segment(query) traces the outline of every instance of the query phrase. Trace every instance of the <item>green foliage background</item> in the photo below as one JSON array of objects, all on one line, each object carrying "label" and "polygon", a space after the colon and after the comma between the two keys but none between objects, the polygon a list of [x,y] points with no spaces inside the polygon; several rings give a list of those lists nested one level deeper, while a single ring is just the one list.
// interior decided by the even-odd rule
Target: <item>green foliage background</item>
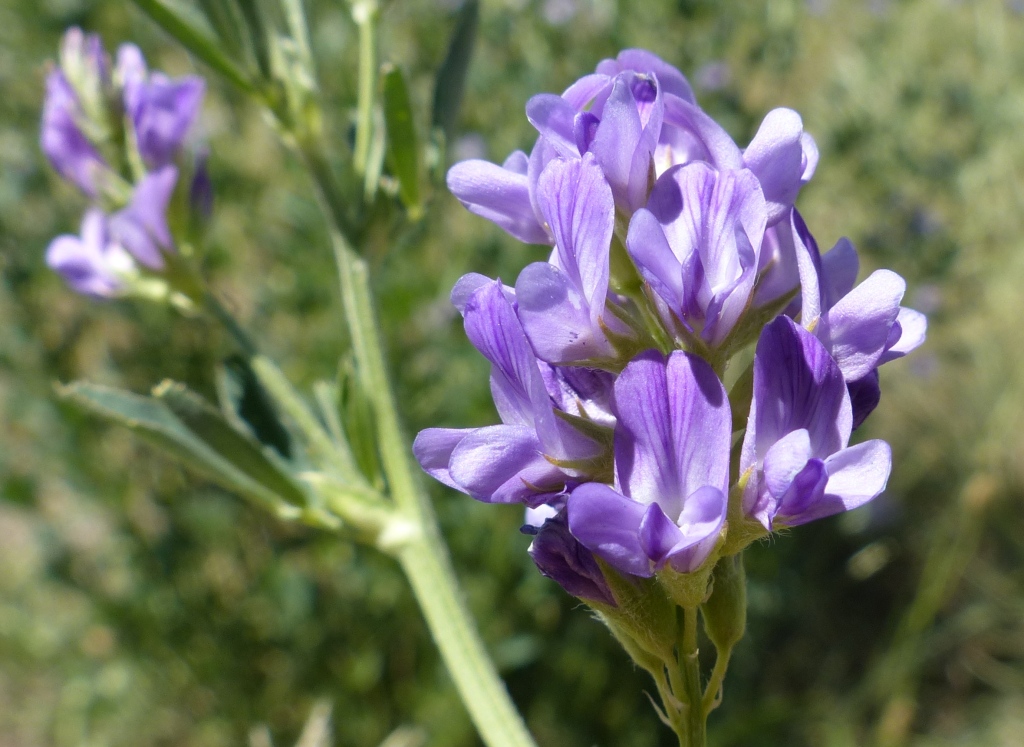
[{"label": "green foliage background", "polygon": [[[714,745],[1017,745],[1024,742],[1024,333],[1024,186],[1024,5],[1016,0],[770,0],[618,0],[491,0],[485,3],[456,142],[449,153],[501,158],[535,137],[522,109],[531,93],[558,90],[624,46],[646,46],[691,75],[703,105],[743,144],[769,108],[797,108],[823,152],[819,170],[798,203],[823,248],[847,234],[862,251],[864,270],[889,266],[909,279],[909,304],[930,313],[930,341],[913,358],[883,370],[883,403],[864,431],[894,444],[896,466],[889,490],[868,509],[800,529],[749,551],[750,625],[727,681],[725,704],[710,720]],[[193,68],[187,56],[123,0],[6,0],[0,7],[0,582],[0,745],[245,745],[253,728],[265,723],[279,746],[293,743],[316,697],[331,699],[337,745],[376,745],[401,725],[421,726],[433,746],[478,744],[395,564],[312,530],[284,526],[193,477],[130,437],[54,401],[52,382],[84,378],[144,391],[169,376],[213,396],[212,368],[232,347],[217,327],[139,303],[93,303],[68,292],[41,260],[50,237],[76,229],[84,202],[49,170],[36,145],[43,80],[64,27],[75,24],[102,34],[108,47],[134,39],[155,66],[180,74]],[[474,613],[515,698],[542,746],[670,745],[642,692],[648,685],[597,622],[529,564],[517,507],[487,507],[433,485],[437,507]],[[303,174],[254,109],[211,77],[202,125],[217,195],[207,264],[219,292],[294,380],[305,385],[333,374],[345,340],[324,227]],[[472,426],[492,421],[485,364],[466,341],[446,294],[457,277],[470,270],[511,279],[543,249],[521,246],[438,190],[423,225],[392,246],[370,237],[380,307],[409,432],[431,425]],[[381,54],[406,69],[423,122],[457,1],[393,0],[383,11]],[[355,31],[342,0],[307,2],[335,140],[348,138],[355,88]]]}]

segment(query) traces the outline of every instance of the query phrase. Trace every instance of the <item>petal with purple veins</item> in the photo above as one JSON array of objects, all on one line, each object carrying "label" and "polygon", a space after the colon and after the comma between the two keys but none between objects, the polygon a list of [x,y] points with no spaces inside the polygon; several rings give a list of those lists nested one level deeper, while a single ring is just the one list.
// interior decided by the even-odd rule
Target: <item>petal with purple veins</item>
[{"label": "petal with purple veins", "polygon": [[567,504],[567,512],[570,531],[585,546],[620,571],[642,577],[650,577],[653,573],[651,563],[640,542],[639,530],[647,507],[620,494],[607,485],[595,483],[588,483],[578,487],[570,494]]},{"label": "petal with purple veins", "polygon": [[470,212],[492,221],[514,237],[527,243],[543,244],[550,243],[550,239],[537,219],[530,195],[529,178],[525,175],[482,160],[474,159],[455,164],[448,172],[447,179],[448,188]]}]

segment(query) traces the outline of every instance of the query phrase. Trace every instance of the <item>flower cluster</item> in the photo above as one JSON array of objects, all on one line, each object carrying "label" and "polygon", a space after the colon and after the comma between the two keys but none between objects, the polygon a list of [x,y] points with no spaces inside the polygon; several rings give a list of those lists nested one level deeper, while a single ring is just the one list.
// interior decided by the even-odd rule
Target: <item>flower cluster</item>
[{"label": "flower cluster", "polygon": [[[190,76],[175,80],[159,72],[149,72],[139,48],[128,43],[119,47],[113,66],[99,38],[72,27],[61,40],[60,65],[48,74],[40,140],[41,148],[57,172],[84,193],[93,203],[84,215],[80,236],[64,235],[53,239],[46,253],[47,262],[77,292],[102,298],[120,295],[133,289],[143,271],[162,271],[165,266],[165,254],[176,250],[166,215],[179,184],[179,161],[187,134],[201,106],[205,85],[200,77]],[[209,201],[204,164],[200,160],[195,166],[191,189],[200,205]]]},{"label": "flower cluster", "polygon": [[[573,84],[562,95],[542,94],[529,99],[525,112],[540,134],[530,155],[516,151],[501,166],[478,160],[460,162],[449,171],[448,186],[465,206],[525,242],[553,245],[549,260],[526,266],[513,287],[475,274],[460,279],[452,294],[471,342],[491,363],[491,390],[502,424],[473,429],[429,429],[420,433],[413,448],[423,468],[436,479],[481,501],[526,504],[532,556],[542,572],[582,599],[611,608],[618,602],[608,579],[611,569],[634,579],[694,573],[770,532],[859,507],[883,491],[892,465],[890,447],[877,439],[850,446],[851,434],[880,401],[878,367],[911,351],[925,340],[924,315],[900,306],[906,283],[897,274],[880,269],[857,286],[858,254],[845,238],[823,255],[793,203],[815,172],[819,152],[797,113],[785,108],[770,112],[745,150],[699,107],[684,75],[649,52],[628,49]],[[722,379],[738,352],[756,344],[752,363],[727,391]]]}]

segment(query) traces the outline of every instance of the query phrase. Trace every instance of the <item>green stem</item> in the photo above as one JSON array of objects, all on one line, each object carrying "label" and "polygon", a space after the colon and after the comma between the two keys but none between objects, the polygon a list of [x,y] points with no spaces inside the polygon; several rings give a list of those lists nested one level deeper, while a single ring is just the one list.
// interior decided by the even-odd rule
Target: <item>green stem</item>
[{"label": "green stem", "polygon": [[203,299],[205,307],[210,313],[225,329],[229,333],[244,355],[248,358],[252,358],[258,354],[258,349],[256,344],[234,317],[221,303],[211,291],[207,289],[204,293]]},{"label": "green stem", "polygon": [[353,17],[358,27],[360,51],[359,58],[357,104],[357,122],[354,164],[356,172],[362,176],[366,172],[372,140],[374,90],[376,82],[376,27],[377,5],[375,0],[362,0],[353,5]]},{"label": "green stem", "polygon": [[[533,747],[533,741],[495,669],[458,590],[457,581],[431,505],[418,482],[397,413],[376,319],[366,262],[356,255],[339,226],[342,210],[331,199],[336,193],[326,168],[311,167],[325,210],[334,224],[331,237],[338,270],[344,308],[359,376],[363,378],[364,389],[373,399],[382,464],[390,493],[399,512],[420,529],[420,537],[398,546],[394,551],[405,572],[432,634],[470,716],[488,747]],[[316,151],[304,151],[307,162],[320,163]]]},{"label": "green stem", "polygon": [[682,665],[686,700],[688,704],[684,728],[686,736],[685,744],[689,747],[706,747],[706,720],[703,706],[703,692],[701,686],[697,640],[698,618],[698,608],[684,608],[684,624],[679,655]]},{"label": "green stem", "polygon": [[702,703],[702,709],[705,717],[720,704],[719,696],[731,657],[732,649],[730,648],[723,651],[719,650],[716,655],[715,665],[703,696]]}]

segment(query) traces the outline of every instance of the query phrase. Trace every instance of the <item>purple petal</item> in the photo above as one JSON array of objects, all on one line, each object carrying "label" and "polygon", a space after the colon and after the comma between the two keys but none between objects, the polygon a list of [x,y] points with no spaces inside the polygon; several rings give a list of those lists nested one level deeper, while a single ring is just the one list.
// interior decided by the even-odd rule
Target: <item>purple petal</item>
[{"label": "purple petal", "polygon": [[886,270],[878,270],[841,299],[838,303],[823,315],[815,333],[829,351],[847,380],[852,381],[860,379],[877,366],[897,317],[906,286],[905,281],[896,273]]},{"label": "purple petal", "polygon": [[541,244],[550,243],[550,239],[538,221],[531,201],[528,176],[485,161],[473,159],[455,164],[449,171],[447,177],[448,188],[470,212],[492,221],[514,237],[527,243]]},{"label": "purple petal", "polygon": [[141,263],[149,268],[158,270],[164,267],[163,251],[171,251],[174,246],[167,220],[167,210],[177,182],[177,169],[172,166],[166,166],[159,170],[147,175],[138,183],[128,206],[111,216],[109,225],[112,238],[129,252]]},{"label": "purple petal", "polygon": [[[629,226],[626,243],[627,249],[644,279],[661,298],[675,311],[685,317],[697,313],[696,296],[697,283],[692,280],[698,278],[699,264],[697,254],[690,245],[672,247],[669,243],[662,225],[652,212],[643,208],[634,214]],[[657,185],[652,196],[652,202],[660,192]],[[675,251],[690,252],[681,257]],[[684,287],[684,277],[689,281]]]},{"label": "purple petal", "polygon": [[570,494],[567,504],[568,523],[572,534],[586,547],[622,572],[643,577],[650,577],[653,573],[650,562],[641,545],[639,531],[646,507],[618,493],[607,485],[595,483],[588,483],[578,487]]},{"label": "purple petal", "polygon": [[527,102],[526,111],[527,117],[541,135],[563,158],[578,159],[581,154],[577,147],[574,131],[574,121],[578,110],[560,96],[553,94],[539,94],[534,96]]},{"label": "purple petal", "polygon": [[773,528],[774,522],[778,521],[788,526],[798,525],[832,513],[825,508],[831,503],[825,496],[828,475],[825,463],[819,459],[811,459],[795,477],[784,493],[778,497],[773,514],[763,517],[757,517],[770,532]]},{"label": "purple petal", "polygon": [[49,267],[62,275],[69,286],[76,292],[99,298],[115,296],[124,286],[122,275],[130,272],[135,268],[131,258],[119,247],[108,242],[106,232],[106,217],[97,209],[89,209],[82,220],[81,237],[66,235],[55,238],[50,244],[46,253],[46,261]]},{"label": "purple petal", "polygon": [[108,170],[103,159],[78,126],[77,119],[82,115],[77,96],[61,71],[55,69],[47,78],[45,99],[43,109],[40,142],[41,149],[58,173],[81,189],[87,196],[96,197],[101,189],[100,179]]},{"label": "purple petal", "polygon": [[[451,304],[464,316],[466,306],[472,294],[482,286],[496,282],[495,280],[479,273],[467,273],[458,280],[452,290],[450,296]],[[514,288],[502,285],[503,291],[510,304],[515,304],[515,293]]]},{"label": "purple petal", "polygon": [[664,124],[680,129],[689,135],[689,147],[685,159],[676,162],[680,163],[696,160],[706,161],[716,168],[722,170],[737,170],[743,168],[743,154],[728,134],[720,125],[694,104],[672,95],[665,95]]},{"label": "purple petal", "polygon": [[175,81],[160,73],[153,73],[145,85],[138,87],[127,107],[133,121],[139,152],[146,164],[151,168],[158,168],[173,162],[181,148],[185,137],[199,112],[205,88],[203,78],[190,75]]},{"label": "purple petal", "polygon": [[466,435],[452,450],[448,474],[455,486],[479,501],[494,503],[532,502],[543,496],[557,493],[564,489],[565,475],[544,458],[542,447],[533,429],[519,426],[497,425],[477,429]]},{"label": "purple petal", "polygon": [[476,431],[473,429],[461,429],[431,428],[421,431],[417,436],[412,446],[415,457],[425,472],[444,484],[455,489],[462,490],[451,477],[449,467],[451,460],[452,453],[458,444],[468,435]]},{"label": "purple petal", "polygon": [[824,458],[845,447],[848,442],[852,426],[851,404],[845,381],[839,368],[819,340],[787,317],[780,316],[766,326],[757,344],[754,363],[754,394],[741,454],[741,473],[760,463],[775,443],[795,430],[804,429],[808,430],[812,457]]},{"label": "purple petal", "polygon": [[648,505],[639,528],[639,538],[642,549],[654,564],[655,570],[660,570],[667,562],[669,554],[682,539],[682,534],[678,526],[670,519],[666,515],[659,504],[653,503]]},{"label": "purple petal", "polygon": [[615,352],[600,328],[592,319],[591,309],[586,300],[559,269],[547,263],[538,262],[527,266],[520,275],[516,284],[516,294],[519,318],[537,357],[550,363],[559,364],[614,357]]},{"label": "purple petal", "polygon": [[819,150],[815,140],[809,133],[803,132],[800,139],[801,141],[803,172],[801,178],[802,185],[808,183],[815,173],[819,158]]},{"label": "purple petal", "polygon": [[560,267],[584,297],[591,308],[591,318],[595,325],[603,313],[608,285],[610,245],[614,228],[615,210],[611,189],[592,155],[588,154],[581,160],[556,160],[547,167],[539,180],[537,200],[557,247]]},{"label": "purple petal", "polygon": [[584,111],[597,95],[611,86],[611,76],[603,74],[592,74],[581,77],[562,93],[562,98],[577,111]]},{"label": "purple petal", "polygon": [[768,215],[767,221],[770,226],[784,217],[799,192],[806,165],[803,140],[803,125],[799,114],[791,109],[779,108],[769,112],[743,155],[744,163],[759,179],[767,205]]},{"label": "purple petal", "polygon": [[822,270],[821,287],[825,308],[830,310],[844,296],[854,288],[859,270],[859,259],[855,248],[848,238],[842,237],[837,242],[833,248],[821,257]]},{"label": "purple petal", "polygon": [[925,315],[910,308],[900,307],[896,323],[901,331],[899,338],[894,342],[886,347],[885,351],[879,360],[878,365],[900,358],[911,352],[922,344],[926,340],[927,324],[927,319]]},{"label": "purple petal", "polygon": [[644,504],[658,502],[670,517],[682,514],[684,499],[699,488],[712,485],[724,492],[727,486],[731,427],[729,404],[723,386],[709,365],[695,356],[677,350],[666,360],[653,351],[636,358],[621,373],[614,387],[615,406],[618,422],[615,437],[616,466],[619,480],[626,495]]},{"label": "purple petal", "polygon": [[564,512],[542,523],[529,549],[529,554],[543,575],[554,580],[569,593],[581,599],[616,606],[615,599],[592,553],[570,533]]},{"label": "purple petal", "polygon": [[859,380],[848,382],[848,391],[851,399],[852,415],[852,429],[855,430],[860,427],[867,418],[879,404],[881,395],[878,370],[875,369]]},{"label": "purple petal", "polygon": [[798,429],[785,436],[770,447],[764,458],[763,468],[766,488],[775,496],[782,496],[788,489],[796,477],[805,467],[811,457],[810,435],[806,429]]},{"label": "purple petal", "polygon": [[700,488],[686,498],[682,512],[677,521],[681,531],[681,538],[674,548],[667,554],[669,563],[677,572],[688,573],[697,570],[705,561],[713,550],[716,544],[727,515],[728,501],[726,493],[709,485]]},{"label": "purple petal", "polygon": [[643,74],[653,74],[657,76],[659,83],[664,91],[688,102],[695,104],[696,100],[691,86],[683,74],[676,68],[649,51],[641,49],[627,49],[621,51],[615,60],[604,60],[596,66],[598,72],[613,76],[621,72],[632,71]]}]

